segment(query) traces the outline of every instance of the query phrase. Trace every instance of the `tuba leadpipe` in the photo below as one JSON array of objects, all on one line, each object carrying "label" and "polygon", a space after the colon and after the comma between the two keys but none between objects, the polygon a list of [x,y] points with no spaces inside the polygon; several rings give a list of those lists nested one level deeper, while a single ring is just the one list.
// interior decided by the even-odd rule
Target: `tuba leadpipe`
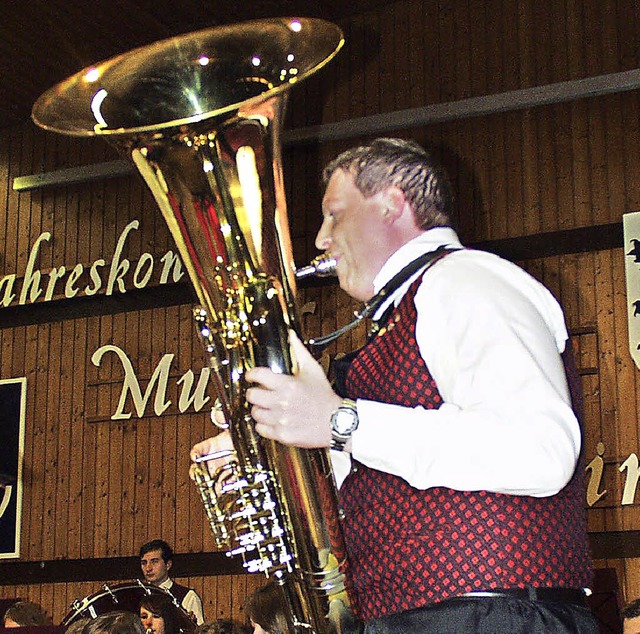
[{"label": "tuba leadpipe", "polygon": [[352,620],[344,579],[345,551],[337,515],[337,495],[327,450],[287,447],[257,435],[246,398],[245,371],[254,366],[267,366],[278,372],[294,374],[296,364],[287,341],[290,329],[302,336],[296,299],[296,276],[288,225],[282,173],[280,136],[289,88],[324,66],[344,44],[337,26],[318,19],[278,18],[202,30],[142,47],[80,71],[41,95],[31,112],[35,123],[48,130],[78,137],[103,136],[136,166],[152,193],[174,239],[199,301],[193,316],[205,350],[218,402],[228,424],[234,448],[225,466],[212,475],[204,464],[191,467],[219,548],[242,557],[249,572],[260,571],[277,581],[289,610],[289,631],[323,634],[351,630]]}]

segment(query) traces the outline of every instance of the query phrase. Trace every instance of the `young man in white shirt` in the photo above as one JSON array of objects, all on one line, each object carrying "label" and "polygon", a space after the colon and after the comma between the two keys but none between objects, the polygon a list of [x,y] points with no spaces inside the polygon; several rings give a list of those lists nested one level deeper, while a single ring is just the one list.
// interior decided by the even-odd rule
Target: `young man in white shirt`
[{"label": "young man in white shirt", "polygon": [[194,590],[176,583],[168,576],[173,564],[173,552],[168,543],[162,540],[157,539],[144,544],[140,549],[139,555],[141,568],[145,581],[168,591],[178,600],[184,610],[193,617],[198,625],[204,623],[202,600]]}]

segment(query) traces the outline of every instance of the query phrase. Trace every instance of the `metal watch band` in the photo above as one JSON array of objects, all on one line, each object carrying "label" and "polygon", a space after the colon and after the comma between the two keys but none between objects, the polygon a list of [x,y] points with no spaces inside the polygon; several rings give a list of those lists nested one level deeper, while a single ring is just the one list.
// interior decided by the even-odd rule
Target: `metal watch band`
[{"label": "metal watch band", "polygon": [[[358,426],[358,418],[356,402],[352,399],[344,398],[341,404],[336,411],[334,411],[331,417],[331,440],[330,447],[332,450],[343,451],[346,444],[353,432]],[[344,413],[352,417],[351,427],[343,432],[339,431],[336,426],[337,417]]]}]

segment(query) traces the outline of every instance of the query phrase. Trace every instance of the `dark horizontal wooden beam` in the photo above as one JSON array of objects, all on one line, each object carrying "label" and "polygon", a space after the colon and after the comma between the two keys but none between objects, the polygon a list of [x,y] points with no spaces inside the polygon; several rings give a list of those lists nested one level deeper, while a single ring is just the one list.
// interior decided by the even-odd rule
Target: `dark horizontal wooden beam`
[{"label": "dark horizontal wooden beam", "polygon": [[[138,578],[140,570],[138,557],[113,557],[115,558],[71,559],[27,562],[21,561],[14,562],[6,561],[0,562],[0,586],[39,584],[43,583],[127,581]],[[240,558],[230,558],[220,552],[200,553],[179,554],[174,556],[173,576],[177,578],[194,576],[199,577],[246,574]],[[616,559],[635,558],[640,556],[640,531],[612,531],[610,532],[593,532],[589,534],[592,555],[594,559]]]},{"label": "dark horizontal wooden beam", "polygon": [[[125,581],[138,578],[140,574],[139,557],[115,557],[113,558],[79,559],[68,559],[28,562],[20,561],[14,562],[4,561],[0,562],[0,586],[13,585],[67,582],[84,582]],[[172,573],[173,577],[238,575],[246,573],[239,558],[230,558],[220,552],[213,553],[194,553],[174,555]]]},{"label": "dark horizontal wooden beam", "polygon": [[593,532],[589,534],[592,556],[595,559],[623,559],[640,557],[640,531],[635,530],[633,531],[619,531]]},{"label": "dark horizontal wooden beam", "polygon": [[[187,304],[196,302],[195,292],[187,281],[175,284],[158,286],[130,290],[123,294],[118,293],[108,296],[102,295],[69,299],[62,299],[25,305],[0,308],[0,329],[42,323],[49,323],[64,320]],[[621,222],[577,228],[519,237],[473,243],[469,246],[494,253],[514,262],[546,257],[606,250],[623,247],[623,230]],[[308,278],[300,282],[301,287],[334,284],[335,280]]]},{"label": "dark horizontal wooden beam", "polygon": [[469,246],[495,253],[513,262],[562,255],[600,251],[623,247],[623,227],[622,222],[611,223],[542,233],[512,238],[479,242]]}]

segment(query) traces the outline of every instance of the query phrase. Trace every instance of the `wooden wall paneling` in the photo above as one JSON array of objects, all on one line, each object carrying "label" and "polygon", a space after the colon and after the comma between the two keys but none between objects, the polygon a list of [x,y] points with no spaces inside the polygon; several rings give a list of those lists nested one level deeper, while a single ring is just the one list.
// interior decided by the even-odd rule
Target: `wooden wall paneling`
[{"label": "wooden wall paneling", "polygon": [[314,229],[321,216],[321,206],[318,189],[320,178],[320,171],[313,159],[318,156],[315,151],[311,152],[305,151],[298,148],[288,148],[285,153],[285,164],[284,179],[294,260],[297,267],[305,265],[317,252],[314,245],[315,234]]},{"label": "wooden wall paneling", "polygon": [[619,34],[619,47],[618,49],[620,64],[623,69],[634,68],[638,66],[640,62],[640,51],[638,51],[637,44],[640,33],[640,9],[637,3],[633,0],[622,0],[616,3],[616,16],[617,20],[616,27]]},{"label": "wooden wall paneling", "polygon": [[[193,551],[195,541],[195,548],[202,548],[202,523],[194,519],[202,514],[196,505],[197,499],[190,497],[194,487],[188,476],[189,452],[197,433],[203,439],[203,431],[197,432],[203,426],[198,424],[203,415],[192,414],[190,410],[177,416],[177,469],[175,512],[176,520],[176,532],[174,548],[178,552]],[[204,351],[202,347],[202,360],[192,354],[193,324],[187,307],[178,307],[177,312],[176,327],[178,331],[179,346],[175,351],[175,360],[178,371],[181,376],[190,369],[194,374],[194,389],[197,384],[200,368],[204,366]],[[213,403],[213,396],[210,401],[204,408],[206,413]]]},{"label": "wooden wall paneling", "polygon": [[[165,511],[163,503],[163,493],[164,459],[163,450],[165,443],[162,421],[155,421],[151,419],[146,419],[146,424],[150,425],[149,458],[149,486],[147,491],[149,520],[147,540],[158,538],[164,539],[170,543],[173,543],[173,528],[170,517],[165,517]],[[156,366],[166,351],[166,336],[167,332],[166,315],[166,309],[154,309],[152,341],[152,367]]]},{"label": "wooden wall paneling", "polygon": [[67,547],[66,556],[75,559],[81,557],[82,534],[82,503],[83,485],[82,462],[83,450],[85,443],[85,403],[84,399],[88,377],[86,364],[90,362],[87,347],[87,319],[74,320],[73,345],[73,355],[71,361],[70,382],[70,432],[69,445],[73,450],[69,457],[69,497],[68,504],[69,508],[67,532]]},{"label": "wooden wall paneling", "polygon": [[622,152],[624,180],[624,199],[626,203],[623,212],[627,212],[640,209],[640,171],[638,167],[640,163],[640,144],[636,143],[640,135],[640,116],[639,99],[637,93],[631,93],[622,97],[622,129],[623,133],[622,146]]},{"label": "wooden wall paneling", "polygon": [[[12,146],[15,153],[15,136],[5,131],[0,134],[0,247],[0,251],[3,255],[0,261],[0,278],[14,271],[7,270],[5,259],[9,243],[10,211],[10,195],[12,191],[11,182]],[[7,292],[5,288],[0,288],[0,303]]]},{"label": "wooden wall paneling", "polygon": [[162,417],[163,435],[163,443],[162,452],[163,456],[162,475],[162,532],[169,543],[176,543],[176,498],[177,482],[187,477],[184,469],[178,466],[183,463],[177,459],[177,426],[180,420],[176,415]]},{"label": "wooden wall paneling", "polygon": [[[13,196],[17,198],[17,232],[15,237],[17,250],[13,270],[21,276],[24,274],[31,247],[35,242],[41,232],[50,230],[50,226],[44,227],[43,207],[45,198],[50,199],[50,194],[46,196],[43,192],[19,193],[13,192]],[[39,134],[30,126],[23,126],[22,131],[20,160],[18,165],[19,171],[17,176],[25,173],[29,174],[47,164],[45,160],[47,156],[44,152],[45,142],[43,136]],[[51,250],[50,245],[42,248],[35,264],[35,269],[45,268],[51,261]],[[30,290],[29,297],[33,296]]]},{"label": "wooden wall paneling", "polygon": [[348,59],[349,67],[348,75],[349,97],[348,111],[343,114],[344,118],[364,116],[365,108],[365,88],[366,74],[365,61],[367,54],[365,50],[365,32],[360,18],[345,25],[345,47],[339,55]]},{"label": "wooden wall paneling", "polygon": [[[94,501],[95,524],[94,529],[95,533],[92,539],[93,545],[93,557],[105,557],[107,552],[109,529],[109,521],[110,463],[112,459],[110,452],[110,437],[112,422],[100,420],[92,424],[95,442],[95,471],[91,472],[95,480]],[[113,411],[113,399],[111,393],[112,382],[122,375],[117,368],[113,354],[105,354],[102,358],[98,374],[98,385],[103,387],[98,392],[98,413]],[[104,344],[114,342],[114,315],[107,315],[100,318],[100,335],[96,348]]]},{"label": "wooden wall paneling", "polygon": [[[95,483],[98,477],[98,465],[96,461],[96,440],[99,423],[89,423],[88,421],[96,417],[102,403],[102,391],[98,389],[99,382],[105,377],[104,369],[102,365],[97,369],[91,361],[92,354],[100,347],[101,335],[101,317],[92,317],[87,320],[86,358],[84,368],[86,375],[86,382],[82,399],[83,406],[82,419],[82,452],[77,461],[81,471],[80,514],[79,557],[84,558],[89,558],[94,556],[93,540],[96,529],[95,502],[96,490]],[[108,361],[106,354],[102,361]]]},{"label": "wooden wall paneling", "polygon": [[[117,557],[136,553],[135,528],[137,519],[136,506],[136,466],[134,457],[136,449],[137,426],[135,421],[122,421],[122,432],[118,437],[122,444],[121,450],[122,476],[122,489],[120,501],[120,507],[119,534],[114,534],[111,544],[111,550]],[[140,311],[133,311],[123,315],[124,328],[123,337],[125,351],[136,367],[137,376],[141,377],[139,361],[140,351],[138,343],[141,335],[139,326],[140,316]],[[116,391],[120,391],[123,385],[118,385]],[[119,398],[119,394],[113,394],[114,399]],[[114,509],[118,509],[116,497]]]},{"label": "wooden wall paneling", "polygon": [[564,104],[560,106],[553,106],[550,113],[553,118],[553,126],[552,133],[555,138],[554,148],[555,162],[556,204],[555,216],[558,229],[562,229],[575,226],[574,211],[573,163],[572,148],[571,123],[571,109]]},{"label": "wooden wall paneling", "polygon": [[[122,524],[126,510],[124,498],[126,487],[124,480],[124,427],[128,424],[124,421],[105,422],[96,423],[105,432],[103,437],[105,445],[102,450],[108,452],[107,476],[104,490],[106,519],[104,549],[104,556],[116,556],[121,554],[122,543],[121,534]],[[113,314],[110,342],[124,349],[135,367],[135,350],[129,350],[127,345],[128,341],[126,337],[126,313]],[[123,374],[113,354],[109,354],[112,359],[112,373],[108,391],[110,407],[108,411],[114,412],[120,396],[121,384],[115,379]]]},{"label": "wooden wall paneling", "polygon": [[573,221],[575,227],[588,226],[593,222],[593,210],[591,202],[592,190],[597,184],[592,182],[590,170],[591,149],[589,139],[589,105],[587,100],[579,100],[569,104],[571,116],[571,158],[572,170],[571,179],[573,190]]},{"label": "wooden wall paneling", "polygon": [[[164,459],[162,479],[163,485],[163,533],[171,535],[170,543],[175,543],[177,519],[176,514],[176,499],[178,482],[188,477],[186,471],[184,457],[178,454],[177,439],[177,427],[180,423],[181,417],[174,415],[159,418],[163,428],[163,447]],[[178,311],[179,307],[172,307],[166,310],[166,340],[165,353],[170,353],[179,358],[178,354],[180,345]],[[173,372],[182,375],[187,369],[174,366]],[[170,533],[166,533],[167,522],[171,528]]]},{"label": "wooden wall paneling", "polygon": [[555,106],[537,109],[538,133],[538,141],[537,145],[538,153],[537,172],[540,206],[538,210],[539,220],[535,231],[553,231],[558,229],[558,198],[556,178],[557,172],[557,167],[555,151],[555,129],[554,121],[556,117]]},{"label": "wooden wall paneling", "polygon": [[[135,421],[135,444],[133,458],[135,469],[135,520],[133,544],[133,553],[137,554],[139,547],[154,537],[155,526],[151,529],[150,518],[151,501],[149,495],[151,477],[150,472],[150,458],[153,439],[152,430],[153,426],[147,418]],[[157,310],[146,310],[139,313],[138,354],[137,360],[139,377],[143,378],[150,377],[156,362],[152,345],[155,327],[154,317]]]},{"label": "wooden wall paneling", "polygon": [[487,182],[486,202],[487,216],[486,214],[487,230],[485,234],[489,239],[499,239],[507,236],[507,218],[509,201],[507,197],[508,189],[507,179],[509,171],[507,163],[507,156],[506,147],[510,144],[507,140],[507,119],[502,116],[493,116],[487,119],[487,134],[486,142],[487,154],[490,159],[488,163],[489,171]]},{"label": "wooden wall paneling", "polygon": [[[25,355],[24,362],[26,381],[25,426],[24,455],[22,472],[23,486],[23,499],[22,504],[20,558],[28,557],[30,542],[28,538],[31,524],[31,518],[33,503],[33,485],[34,481],[32,468],[34,440],[33,438],[34,420],[36,409],[34,396],[37,383],[38,368],[37,368],[38,326],[26,326]],[[4,330],[3,333],[10,334],[11,330]]]},{"label": "wooden wall paneling", "polygon": [[[621,221],[623,214],[626,210],[624,172],[624,141],[625,131],[623,125],[622,111],[624,107],[624,101],[622,95],[610,95],[603,99],[605,112],[605,138],[607,174],[607,186],[609,213],[609,219],[613,222]],[[624,279],[622,288],[625,289]]]},{"label": "wooden wall paneling", "polygon": [[607,223],[610,219],[608,200],[608,188],[602,184],[607,183],[607,152],[605,130],[605,123],[607,114],[604,108],[602,99],[589,99],[588,103],[590,162],[591,180],[595,185],[591,190],[592,219],[590,224]]},{"label": "wooden wall paneling", "polygon": [[[513,89],[514,76],[517,76],[517,37],[514,37],[513,29],[517,22],[514,4],[501,0],[495,0],[486,6],[485,28],[487,35],[488,62],[487,69],[487,88],[492,94]],[[509,198],[513,166],[509,162],[509,145],[518,142],[510,137],[512,118],[507,114],[491,117],[493,125],[491,140],[490,155],[499,165],[493,165],[491,177],[491,194],[489,212],[489,236],[499,238],[508,236],[508,224],[509,208],[512,202]]]},{"label": "wooden wall paneling", "polygon": [[522,123],[523,128],[522,135],[523,188],[523,200],[524,206],[522,211],[524,223],[523,230],[524,235],[534,234],[540,231],[540,213],[541,205],[539,183],[538,160],[538,147],[539,143],[538,132],[538,124],[540,113],[534,110],[527,110],[523,112]]},{"label": "wooden wall paneling", "polygon": [[413,101],[416,107],[427,104],[436,103],[440,100],[440,71],[441,67],[439,41],[439,10],[437,2],[425,2],[421,0],[416,0],[412,5],[412,12],[411,21],[412,25],[411,40],[418,44],[412,50],[411,64],[415,69],[415,81],[412,90],[414,96]]},{"label": "wooden wall paneling", "polygon": [[218,577],[216,587],[216,612],[217,618],[231,618],[232,614],[232,577]]},{"label": "wooden wall paneling", "polygon": [[455,93],[455,76],[453,70],[456,57],[455,27],[453,5],[449,0],[439,0],[436,17],[438,24],[437,40],[438,44],[438,55],[439,65],[437,79],[439,86],[439,91],[437,97],[437,102],[446,102],[455,100],[457,97]]},{"label": "wooden wall paneling", "polygon": [[[496,45],[487,27],[484,3],[472,0],[469,5],[469,16],[458,15],[456,21],[465,27],[461,32],[457,26],[454,36],[454,43],[462,61],[467,57],[474,62],[470,64],[457,64],[453,72],[459,85],[456,89],[456,99],[488,94],[489,90],[488,77],[495,72],[495,59],[489,54],[489,50]],[[481,239],[489,237],[490,232],[493,196],[492,187],[493,167],[491,161],[496,158],[491,149],[493,129],[491,125],[493,117],[482,117],[476,119],[467,127],[471,148],[474,182],[478,187],[473,207],[474,227],[474,238]],[[459,41],[469,42],[470,46],[458,46]]]},{"label": "wooden wall paneling", "polygon": [[31,427],[32,441],[29,455],[25,452],[25,464],[30,471],[31,480],[29,485],[30,499],[30,516],[28,525],[24,536],[28,541],[25,555],[30,558],[38,558],[42,556],[42,547],[43,531],[45,527],[44,509],[45,499],[45,472],[47,456],[45,443],[46,435],[47,402],[46,395],[47,376],[46,372],[49,360],[49,338],[50,324],[39,325],[37,332],[37,357],[36,361],[37,373],[34,381],[30,383],[33,408],[31,412]]},{"label": "wooden wall paneling", "polygon": [[[617,400],[617,384],[615,354],[615,325],[613,315],[613,293],[612,257],[610,252],[599,252],[597,258],[598,292],[596,298],[599,341],[601,347],[600,362],[601,436],[607,450],[607,454],[611,455],[615,463],[619,462],[617,420],[615,405]],[[611,508],[606,511],[606,530],[621,530],[619,509]],[[609,493],[615,499],[620,499],[620,490],[617,486],[617,490],[613,490]]]},{"label": "wooden wall paneling", "polygon": [[406,12],[406,40],[408,47],[406,61],[409,73],[408,98],[409,107],[418,107],[426,104],[427,80],[428,76],[430,84],[433,80],[434,75],[427,72],[433,62],[433,48],[429,39],[432,31],[425,23],[433,24],[431,20],[427,20],[427,11],[423,2],[416,0],[407,3]]},{"label": "wooden wall paneling", "polygon": [[244,623],[246,620],[244,614],[244,603],[248,593],[247,584],[249,575],[245,575],[241,576],[235,576],[231,578],[231,590],[230,597],[231,601],[230,610],[230,616],[233,621]]},{"label": "wooden wall paneling", "polygon": [[504,221],[499,214],[495,221],[499,223],[501,237],[515,237],[523,234],[525,208],[523,190],[523,166],[522,162],[523,140],[522,135],[523,129],[521,122],[522,112],[504,114],[505,130],[503,151],[505,155],[505,197],[502,202],[505,206]]},{"label": "wooden wall paneling", "polygon": [[59,347],[55,353],[59,355],[60,361],[58,392],[55,396],[58,404],[55,423],[52,427],[57,440],[55,477],[56,475],[55,503],[53,515],[55,533],[52,552],[54,557],[61,557],[68,556],[69,550],[69,531],[72,521],[71,512],[71,490],[70,492],[72,454],[75,448],[71,443],[73,436],[73,379],[74,337],[75,325],[73,320],[66,320],[60,323],[60,338]]},{"label": "wooden wall paneling", "polygon": [[395,97],[395,109],[404,109],[413,107],[412,96],[415,72],[411,65],[411,50],[420,50],[420,41],[414,42],[410,37],[411,30],[410,25],[410,8],[411,2],[397,2],[389,5],[389,26],[394,30],[393,47],[385,52],[385,57],[389,57],[394,62],[393,69],[393,80],[391,84]]},{"label": "wooden wall paneling", "polygon": [[399,82],[395,57],[396,42],[399,35],[394,30],[393,10],[396,4],[390,4],[379,9],[378,33],[380,40],[380,45],[376,61],[378,70],[378,93],[377,98],[378,112],[383,113],[394,111],[398,102],[397,89]]}]

